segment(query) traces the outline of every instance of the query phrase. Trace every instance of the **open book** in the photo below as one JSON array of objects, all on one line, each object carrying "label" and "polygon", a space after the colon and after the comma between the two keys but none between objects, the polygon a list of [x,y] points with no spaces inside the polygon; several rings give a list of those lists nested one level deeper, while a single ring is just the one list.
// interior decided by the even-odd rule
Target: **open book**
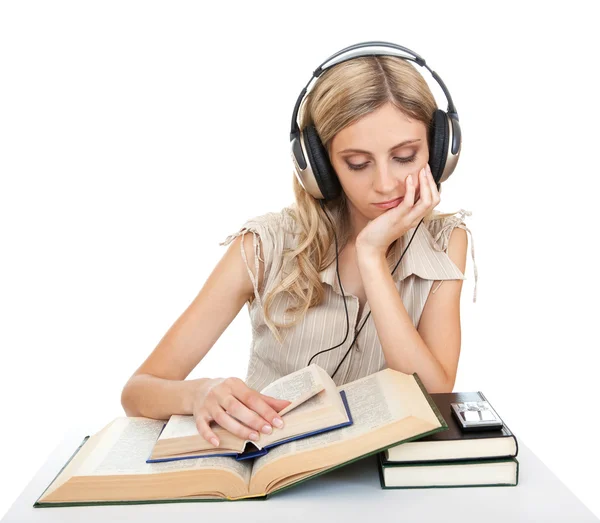
[{"label": "open book", "polygon": [[231,500],[250,498],[263,498],[366,456],[371,455],[405,441],[409,441],[447,429],[447,424],[416,374],[408,375],[388,368],[356,381],[339,386],[338,390],[345,393],[353,421],[352,425],[277,446],[264,456],[249,460],[239,461],[232,457],[208,457],[156,463],[145,463],[163,427],[164,421],[145,418],[125,417],[117,418],[96,434],[87,438],[35,503],[34,507],[99,504]]},{"label": "open book", "polygon": [[215,447],[204,439],[199,433],[193,416],[173,415],[166,424],[155,445],[149,458],[148,463],[207,456],[235,456],[239,460],[265,455],[269,449],[295,439],[299,439],[352,424],[352,419],[346,407],[344,392],[340,393],[331,377],[319,365],[313,364],[277,380],[259,392],[274,397],[292,402],[279,413],[284,421],[284,427],[280,429],[274,426],[271,434],[259,434],[259,441],[243,440],[211,421],[211,428],[221,443],[219,447]]}]

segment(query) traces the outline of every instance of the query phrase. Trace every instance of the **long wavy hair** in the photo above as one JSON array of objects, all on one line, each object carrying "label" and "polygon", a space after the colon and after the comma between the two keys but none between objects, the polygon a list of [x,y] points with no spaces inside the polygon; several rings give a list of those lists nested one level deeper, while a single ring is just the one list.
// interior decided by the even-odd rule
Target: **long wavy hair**
[{"label": "long wavy hair", "polygon": [[[424,123],[427,129],[428,146],[431,152],[429,132],[433,114],[438,105],[426,81],[411,63],[400,58],[391,56],[366,56],[352,59],[333,66],[319,77],[304,101],[299,124],[302,129],[312,122],[322,142],[329,154],[333,137],[344,128],[387,103],[392,103],[409,117]],[[290,210],[299,230],[298,243],[296,249],[284,249],[282,268],[287,267],[288,272],[264,300],[264,315],[266,324],[281,345],[283,341],[278,328],[287,329],[299,323],[309,308],[320,305],[325,297],[325,290],[318,273],[334,262],[336,255],[333,227],[317,200],[307,193],[292,172],[295,206]],[[346,195],[342,189],[340,196],[333,200],[325,202],[325,207],[336,228],[339,253],[346,246],[351,234],[350,218]],[[271,318],[269,311],[277,297],[281,292],[287,292],[295,301],[295,306],[289,306],[285,313],[293,316],[292,322],[280,323]],[[432,212],[424,218],[424,222],[450,215]]]}]

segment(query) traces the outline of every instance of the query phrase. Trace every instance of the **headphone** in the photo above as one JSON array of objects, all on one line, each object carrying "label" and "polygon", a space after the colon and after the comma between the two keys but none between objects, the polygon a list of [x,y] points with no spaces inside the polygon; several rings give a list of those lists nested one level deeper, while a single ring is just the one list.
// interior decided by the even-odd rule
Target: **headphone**
[{"label": "headphone", "polygon": [[[313,79],[318,78],[324,71],[337,64],[357,57],[371,55],[384,55],[395,56],[412,61],[428,69],[441,87],[448,101],[448,108],[446,112],[440,109],[434,111],[429,132],[430,149],[429,156],[429,165],[438,190],[441,183],[448,179],[455,169],[461,150],[461,132],[458,115],[450,95],[442,80],[426,63],[424,59],[411,50],[396,44],[380,41],[367,41],[349,46],[329,57],[313,72],[313,76],[300,93],[293,111],[290,136],[292,158],[295,168],[295,173],[302,187],[316,199],[329,201],[338,197],[342,191],[339,180],[330,162],[328,154],[313,124],[308,125],[300,132],[297,116]],[[388,47],[390,51],[377,51],[375,47]],[[413,55],[408,57],[398,54],[398,50]]]},{"label": "headphone", "polygon": [[[428,136],[430,145],[429,164],[438,192],[442,182],[448,179],[455,169],[460,155],[462,139],[458,115],[449,92],[441,78],[428,66],[423,58],[410,49],[393,43],[381,41],[368,41],[355,44],[345,48],[330,56],[315,69],[311,78],[300,94],[293,110],[290,135],[291,151],[295,174],[303,189],[318,200],[326,216],[333,228],[336,247],[336,271],[345,306],[347,325],[345,338],[340,344],[317,353],[310,358],[308,366],[317,355],[340,347],[347,340],[349,329],[349,316],[344,292],[339,274],[337,237],[334,224],[325,209],[324,202],[337,198],[342,193],[342,187],[330,161],[329,156],[313,124],[309,124],[301,131],[297,120],[301,105],[312,87],[311,82],[332,66],[361,56],[376,55],[396,56],[403,59],[413,61],[429,70],[442,89],[448,101],[448,111],[436,109],[433,114]],[[335,375],[348,355],[371,312],[367,316],[346,353],[336,368],[331,377]],[[423,220],[421,219],[404,251],[393,270],[393,274],[404,256]],[[383,52],[376,48],[387,48]]]}]

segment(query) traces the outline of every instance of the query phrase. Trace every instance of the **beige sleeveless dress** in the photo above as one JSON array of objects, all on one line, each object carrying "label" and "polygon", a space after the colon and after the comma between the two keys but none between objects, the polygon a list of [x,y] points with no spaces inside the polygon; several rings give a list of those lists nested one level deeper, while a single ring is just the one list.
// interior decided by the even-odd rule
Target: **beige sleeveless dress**
[{"label": "beige sleeveless dress", "polygon": [[[321,305],[309,309],[304,317],[295,327],[279,330],[284,341],[281,346],[264,321],[263,299],[280,280],[284,249],[296,247],[296,224],[288,206],[279,212],[269,212],[246,221],[240,229],[226,238],[220,245],[228,245],[236,237],[251,231],[254,237],[254,272],[258,273],[258,256],[264,263],[265,271],[263,287],[259,289],[251,270],[244,249],[240,249],[254,287],[255,298],[248,308],[253,331],[249,364],[245,382],[251,389],[260,390],[273,381],[306,366],[315,353],[339,344],[344,338],[347,328],[345,307],[337,279],[335,260],[319,274],[325,288],[326,297]],[[470,216],[472,212],[461,209],[455,213],[422,223],[404,257],[392,277],[413,324],[417,328],[426,301],[434,281],[442,280],[432,293],[446,280],[467,279],[446,253],[450,235],[454,227],[464,228],[471,236],[471,251],[475,280],[473,302],[476,302],[477,272],[472,234],[463,221],[465,216]],[[339,385],[352,381],[386,368],[386,363],[373,320],[370,314],[351,351],[334,377],[335,383]],[[340,347],[317,356],[312,362],[321,366],[331,375],[343,357],[370,310],[368,301],[358,319],[359,299],[345,292],[350,325],[347,339]],[[287,293],[281,292],[270,309],[271,317],[284,324],[290,321],[289,315],[284,320],[284,312],[292,300]],[[389,267],[392,271],[414,232],[414,227],[400,238],[388,255]],[[263,244],[260,252],[257,234]]]}]

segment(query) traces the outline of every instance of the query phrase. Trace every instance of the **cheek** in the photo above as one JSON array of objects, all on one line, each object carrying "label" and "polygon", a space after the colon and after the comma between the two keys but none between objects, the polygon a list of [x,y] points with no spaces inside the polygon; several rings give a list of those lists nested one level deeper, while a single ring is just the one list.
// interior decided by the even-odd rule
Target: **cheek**
[{"label": "cheek", "polygon": [[346,173],[342,176],[338,176],[340,183],[346,192],[352,194],[356,196],[364,195],[369,186],[369,180],[367,177],[354,174],[349,175]]}]

